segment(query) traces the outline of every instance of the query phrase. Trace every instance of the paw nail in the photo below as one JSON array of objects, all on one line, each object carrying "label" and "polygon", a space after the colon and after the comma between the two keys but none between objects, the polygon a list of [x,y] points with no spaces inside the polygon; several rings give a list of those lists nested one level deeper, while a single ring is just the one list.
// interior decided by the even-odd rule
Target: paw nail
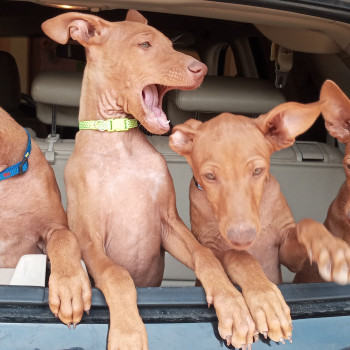
[{"label": "paw nail", "polygon": [[257,342],[259,339],[259,335],[257,334],[258,335],[254,335],[254,342]]},{"label": "paw nail", "polygon": [[58,314],[57,313],[55,314],[54,315],[56,319],[58,318]]},{"label": "paw nail", "polygon": [[73,325],[74,331],[77,325],[77,323],[73,323]]},{"label": "paw nail", "polygon": [[285,340],[282,338],[280,338],[280,342],[283,344],[285,344]]},{"label": "paw nail", "polygon": [[263,334],[264,338],[267,339],[267,331],[264,331]]},{"label": "paw nail", "polygon": [[89,315],[90,311],[91,310],[86,310],[86,314]]},{"label": "paw nail", "polygon": [[291,322],[290,325],[291,330],[293,330],[293,324]]},{"label": "paw nail", "polygon": [[308,254],[309,260],[311,265],[312,265],[312,261],[313,257],[311,249],[310,251],[309,249]]},{"label": "paw nail", "polygon": [[226,337],[227,345],[228,346],[231,344],[232,336],[230,335]]},{"label": "paw nail", "polygon": [[67,325],[70,330],[71,328],[71,323],[68,323]]},{"label": "paw nail", "polygon": [[293,343],[292,338],[291,336],[288,336],[288,339],[290,343]]}]

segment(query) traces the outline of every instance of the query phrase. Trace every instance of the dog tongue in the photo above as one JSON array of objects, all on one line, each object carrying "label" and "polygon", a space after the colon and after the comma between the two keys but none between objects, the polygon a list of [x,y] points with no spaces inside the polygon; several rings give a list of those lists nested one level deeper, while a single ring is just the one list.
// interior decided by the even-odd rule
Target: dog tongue
[{"label": "dog tongue", "polygon": [[152,111],[157,121],[162,127],[167,128],[169,123],[165,114],[162,109],[158,107],[159,99],[158,95],[158,91],[155,85],[147,85],[143,90],[143,96],[145,105]]},{"label": "dog tongue", "polygon": [[158,106],[158,101],[159,103],[158,97],[158,93],[157,89],[155,85],[148,85],[143,89],[144,101],[147,107],[151,110],[153,110],[154,107]]}]

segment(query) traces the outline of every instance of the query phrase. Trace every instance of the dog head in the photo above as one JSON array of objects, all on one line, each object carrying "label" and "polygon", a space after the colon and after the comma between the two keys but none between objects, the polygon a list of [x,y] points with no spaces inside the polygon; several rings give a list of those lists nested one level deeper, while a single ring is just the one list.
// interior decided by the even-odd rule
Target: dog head
[{"label": "dog head", "polygon": [[[125,21],[117,22],[109,22],[93,15],[77,13],[67,13],[48,20],[42,24],[42,28],[46,35],[59,43],[64,44],[71,38],[79,42],[86,50],[87,63],[84,74],[84,84],[89,84],[89,96],[82,95],[83,103],[96,110],[96,119],[111,118],[118,113],[132,114],[149,131],[156,134],[161,134],[169,131],[169,122],[162,108],[162,101],[165,93],[172,89],[195,89],[200,85],[207,71],[207,67],[202,63],[189,56],[174,50],[171,41],[160,32],[147,24],[147,20],[136,10],[129,10]],[[96,95],[98,100],[97,107],[92,103]]]},{"label": "dog head", "polygon": [[224,113],[204,123],[193,119],[174,127],[169,143],[170,147],[179,154],[185,157],[191,167],[195,178],[202,188],[212,208],[219,226],[220,233],[224,238],[229,240],[235,249],[246,249],[250,247],[260,233],[260,226],[259,207],[265,185],[270,173],[270,156],[273,152],[292,145],[295,141],[295,137],[308,129],[314,122],[320,113],[321,107],[321,102],[306,105],[297,103],[289,102],[276,107],[268,113],[254,119],[228,113]]}]

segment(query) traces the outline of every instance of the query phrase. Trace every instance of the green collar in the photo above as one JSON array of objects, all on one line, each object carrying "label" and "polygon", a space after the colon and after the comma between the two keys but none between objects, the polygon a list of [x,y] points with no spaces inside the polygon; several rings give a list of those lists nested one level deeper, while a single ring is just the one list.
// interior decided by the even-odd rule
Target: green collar
[{"label": "green collar", "polygon": [[118,119],[95,120],[89,121],[80,121],[79,124],[79,130],[95,130],[112,132],[117,131],[127,131],[138,126],[138,123],[136,119],[120,118],[116,118]]}]

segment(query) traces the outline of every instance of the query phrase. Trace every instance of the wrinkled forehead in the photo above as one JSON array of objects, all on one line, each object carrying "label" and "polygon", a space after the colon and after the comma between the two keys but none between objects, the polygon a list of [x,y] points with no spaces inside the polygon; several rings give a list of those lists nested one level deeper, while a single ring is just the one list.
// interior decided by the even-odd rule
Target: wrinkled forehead
[{"label": "wrinkled forehead", "polygon": [[232,116],[222,118],[204,123],[200,131],[196,137],[194,145],[194,152],[202,155],[202,162],[209,158],[213,160],[227,159],[233,156],[244,159],[256,156],[260,156],[269,159],[271,153],[271,149],[263,134],[257,126],[253,119],[245,117],[232,115]]},{"label": "wrinkled forehead", "polygon": [[141,42],[146,41],[151,41],[156,39],[159,40],[170,41],[166,36],[153,27],[149,25],[137,22],[129,21],[123,21],[121,22],[116,22],[112,23],[111,29],[111,37],[116,38],[123,39],[129,41]]}]

